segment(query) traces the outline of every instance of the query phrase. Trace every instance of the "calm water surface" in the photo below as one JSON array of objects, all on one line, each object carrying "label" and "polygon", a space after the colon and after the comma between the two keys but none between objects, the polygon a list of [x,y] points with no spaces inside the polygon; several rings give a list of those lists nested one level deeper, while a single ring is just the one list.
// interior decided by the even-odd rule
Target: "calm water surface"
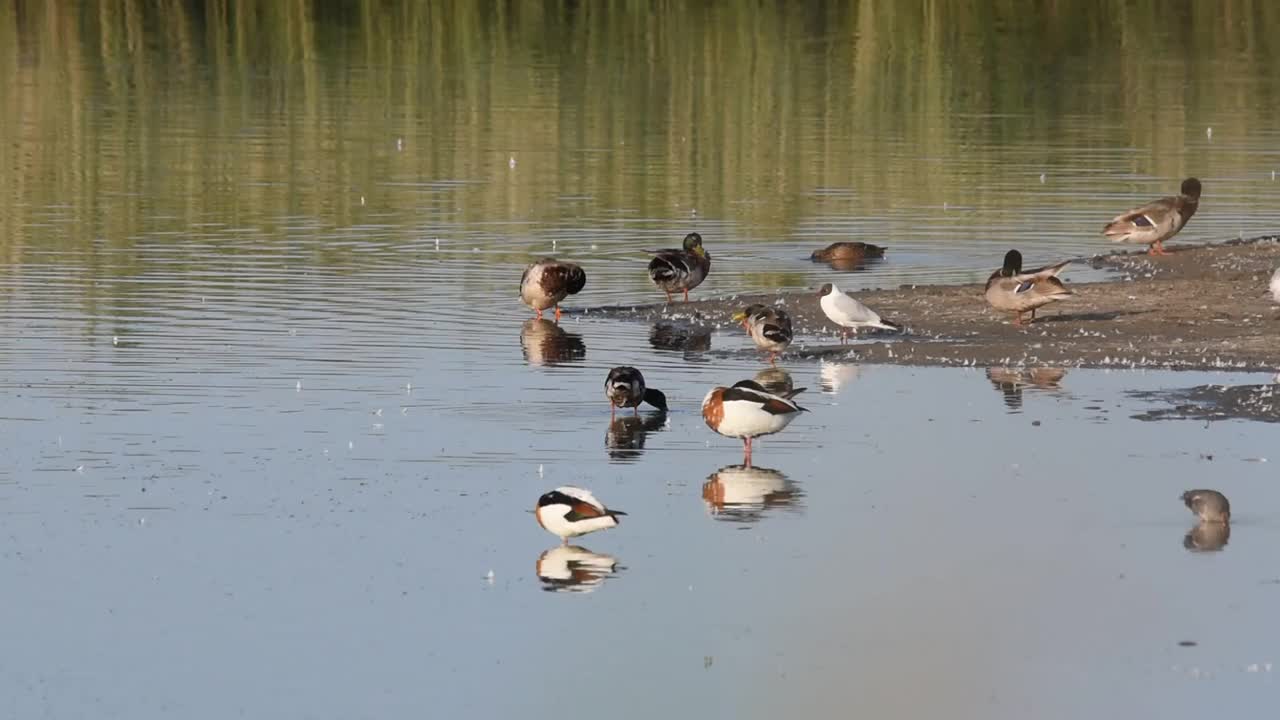
[{"label": "calm water surface", "polygon": [[[656,301],[641,252],[699,230],[715,260],[698,297],[806,287],[835,278],[847,289],[981,279],[1014,243],[1034,262],[1106,251],[1099,228],[1123,207],[1173,191],[1186,174],[1205,180],[1203,208],[1179,239],[1199,242],[1275,231],[1280,222],[1276,8],[1231,2],[1191,9],[1159,2],[1121,12],[1036,3],[1032,14],[927,3],[927,12],[863,3],[741,8],[355,3],[343,10],[252,10],[229,0],[197,9],[125,3],[116,11],[64,2],[0,7],[0,289],[1,573],[10,589],[1,626],[0,717],[212,717],[563,716],[569,709],[631,717],[871,714],[989,718],[1251,714],[1275,704],[1280,493],[1274,488],[1275,428],[1253,423],[1140,422],[1130,417],[1151,407],[1128,391],[1269,380],[1259,375],[951,370],[783,362],[810,413],[759,446],[754,470],[740,468],[741,445],[708,432],[696,410],[707,389],[761,372],[740,332],[674,338],[663,329],[572,315],[559,324],[533,322],[515,295],[522,266],[545,253],[581,261],[590,281],[573,306]],[[578,483],[629,513],[621,527],[559,550],[528,512],[543,490]],[[1219,552],[1187,552],[1182,490],[1207,484],[1231,496],[1238,520]],[[611,424],[600,386],[609,366],[634,364],[673,401],[671,413]],[[891,246],[885,262],[844,274],[808,262],[812,248],[848,238]]]}]

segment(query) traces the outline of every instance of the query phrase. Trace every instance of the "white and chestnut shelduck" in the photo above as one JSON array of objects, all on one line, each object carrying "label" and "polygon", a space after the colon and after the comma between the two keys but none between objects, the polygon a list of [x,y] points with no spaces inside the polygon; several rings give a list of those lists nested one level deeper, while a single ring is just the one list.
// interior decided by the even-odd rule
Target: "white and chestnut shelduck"
[{"label": "white and chestnut shelduck", "polygon": [[882,319],[880,315],[857,300],[840,291],[833,283],[826,283],[819,290],[820,305],[827,317],[834,323],[842,328],[842,342],[846,340],[851,330],[856,337],[858,329],[871,328],[895,331],[902,331],[902,325]]},{"label": "white and chestnut shelduck", "polygon": [[567,544],[568,538],[614,527],[619,524],[618,516],[627,514],[621,511],[608,509],[587,490],[572,486],[561,486],[541,496],[534,511],[539,525],[549,532],[558,536]]},{"label": "white and chestnut shelduck", "polygon": [[643,402],[661,411],[667,411],[666,397],[662,392],[646,386],[642,373],[636,367],[620,366],[612,369],[605,380],[604,389],[611,406],[611,421],[617,408],[633,407],[635,415],[639,414],[639,405]]},{"label": "white and chestnut shelduck", "polygon": [[1197,211],[1202,189],[1200,181],[1195,178],[1187,178],[1181,183],[1179,195],[1161,198],[1145,205],[1130,210],[1116,217],[1104,227],[1103,234],[1114,242],[1142,243],[1149,245],[1148,255],[1168,255],[1162,242],[1177,234]]},{"label": "white and chestnut shelduck", "polygon": [[730,387],[716,387],[709,392],[702,403],[702,415],[709,428],[726,437],[741,438],[744,443],[744,465],[750,468],[752,455],[752,440],[757,437],[773,434],[785,429],[798,414],[807,411],[791,399],[806,388],[792,390],[782,395],[773,394],[754,381],[743,380]]},{"label": "white and chestnut shelduck", "polygon": [[576,294],[584,288],[586,280],[585,272],[578,264],[558,261],[553,258],[544,258],[529,265],[523,273],[520,288],[520,295],[523,302],[533,308],[537,317],[541,319],[543,311],[554,306],[557,322],[562,314],[558,304],[568,296]]}]

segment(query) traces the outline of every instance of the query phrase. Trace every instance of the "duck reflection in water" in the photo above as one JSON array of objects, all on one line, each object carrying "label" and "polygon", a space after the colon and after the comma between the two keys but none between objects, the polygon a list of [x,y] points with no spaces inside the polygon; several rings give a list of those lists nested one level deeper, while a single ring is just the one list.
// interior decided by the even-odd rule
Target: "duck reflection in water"
[{"label": "duck reflection in water", "polygon": [[569,332],[550,320],[535,318],[524,322],[521,329],[520,340],[525,360],[531,365],[548,366],[577,362],[585,359],[586,349],[581,335]]},{"label": "duck reflection in water", "polygon": [[1210,489],[1195,489],[1184,492],[1180,498],[1184,503],[1198,518],[1198,524],[1185,535],[1183,542],[1184,548],[1193,552],[1210,552],[1222,550],[1229,542],[1231,510],[1229,500],[1221,492]]},{"label": "duck reflection in water", "polygon": [[639,416],[631,415],[620,415],[611,421],[605,437],[605,446],[611,459],[621,461],[634,461],[641,456],[645,445],[647,434],[659,431],[665,427],[667,419],[666,411],[660,411]]},{"label": "duck reflection in water", "polygon": [[823,360],[820,366],[820,378],[819,383],[822,393],[834,394],[839,392],[841,388],[851,383],[857,379],[860,373],[860,366],[853,363],[834,362]]},{"label": "duck reflection in water", "polygon": [[711,349],[712,328],[696,326],[681,325],[665,322],[658,322],[652,326],[649,337],[650,344],[654,349],[677,351],[683,352],[686,359],[700,359],[700,355]]},{"label": "duck reflection in water", "polygon": [[756,466],[730,465],[712,473],[702,487],[702,498],[706,502],[709,513],[718,520],[734,522],[756,522],[763,518],[766,511],[777,509],[799,511],[803,509],[801,501],[803,494],[793,482],[780,471]]},{"label": "duck reflection in water", "polygon": [[987,378],[994,388],[1003,395],[1005,405],[1012,411],[1021,411],[1023,403],[1023,390],[1028,389],[1050,392],[1060,390],[1062,381],[1066,374],[1066,370],[1061,368],[1041,367],[1026,369],[999,368],[991,367],[986,370]]},{"label": "duck reflection in water", "polygon": [[608,555],[595,553],[577,545],[560,545],[543,552],[537,559],[535,569],[545,591],[556,592],[588,593],[593,591],[608,578],[618,573],[621,569],[616,558]]},{"label": "duck reflection in water", "polygon": [[785,369],[774,367],[757,372],[753,379],[757,383],[773,394],[785,395],[795,389],[792,377]]}]

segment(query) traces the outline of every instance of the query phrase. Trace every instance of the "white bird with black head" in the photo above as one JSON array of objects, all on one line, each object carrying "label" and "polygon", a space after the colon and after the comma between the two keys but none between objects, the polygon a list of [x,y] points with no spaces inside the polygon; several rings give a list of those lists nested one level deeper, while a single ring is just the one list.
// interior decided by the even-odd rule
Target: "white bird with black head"
[{"label": "white bird with black head", "polygon": [[573,486],[562,486],[541,495],[535,508],[535,516],[540,526],[549,532],[560,537],[567,545],[568,538],[615,527],[619,524],[618,516],[627,515],[623,511],[607,509],[590,491]]}]

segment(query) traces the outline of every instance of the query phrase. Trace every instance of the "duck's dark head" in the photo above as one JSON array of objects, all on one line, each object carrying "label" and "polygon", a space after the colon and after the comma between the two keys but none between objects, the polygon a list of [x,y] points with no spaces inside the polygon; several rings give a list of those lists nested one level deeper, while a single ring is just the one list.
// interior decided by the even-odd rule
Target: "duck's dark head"
[{"label": "duck's dark head", "polygon": [[683,242],[683,250],[696,253],[699,255],[705,255],[705,250],[703,249],[702,238],[697,232],[687,234]]},{"label": "duck's dark head", "polygon": [[1181,185],[1180,192],[1183,196],[1194,199],[1198,199],[1201,195],[1202,189],[1201,182],[1197,179],[1193,177],[1184,180]]},{"label": "duck's dark head", "polygon": [[567,292],[571,295],[577,294],[585,287],[586,277],[584,270],[581,267],[573,265],[570,270],[567,281]]},{"label": "duck's dark head", "polygon": [[1000,275],[1006,277],[1011,277],[1021,272],[1023,259],[1019,251],[1015,249],[1011,249],[1005,255]]}]

